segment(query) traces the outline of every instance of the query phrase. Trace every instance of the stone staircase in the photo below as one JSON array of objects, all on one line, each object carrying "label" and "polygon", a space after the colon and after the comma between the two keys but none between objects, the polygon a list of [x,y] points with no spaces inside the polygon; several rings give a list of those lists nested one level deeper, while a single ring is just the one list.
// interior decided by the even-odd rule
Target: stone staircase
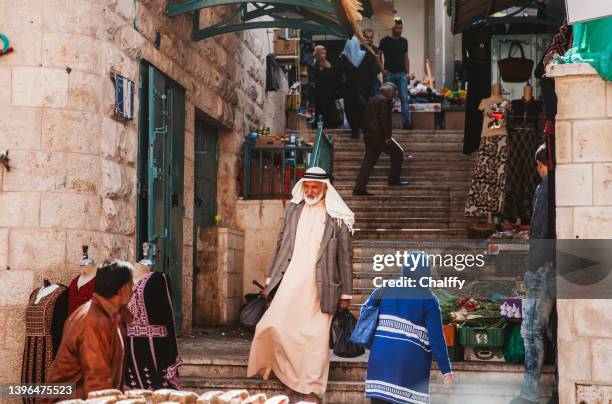
[{"label": "stone staircase", "polygon": [[[330,131],[334,138],[334,185],[356,215],[354,243],[354,297],[351,309],[355,314],[373,289],[372,280],[373,276],[396,277],[398,271],[373,272],[372,267],[373,254],[392,254],[399,251],[427,248],[428,252],[467,248],[460,241],[467,238],[467,229],[471,221],[464,217],[464,207],[475,162],[473,156],[462,155],[463,132],[454,131],[398,131],[393,134],[405,151],[402,177],[411,183],[406,187],[389,187],[386,182],[389,158],[382,154],[373,172],[367,189],[376,195],[369,197],[353,197],[352,192],[364,152],[363,141],[350,138],[350,133],[345,131]],[[245,388],[253,393],[264,392],[269,396],[286,393],[285,387],[275,378],[265,381],[258,378],[246,378],[251,334],[239,331],[208,329],[193,337],[183,337],[180,341],[180,351],[185,363],[180,370],[185,389],[199,392]],[[443,403],[506,404],[517,394],[523,377],[523,366],[503,363],[457,362],[453,364],[456,385],[447,390],[442,388],[442,378],[434,362],[431,383],[431,403]],[[351,360],[332,357],[325,403],[369,403],[364,397],[364,386],[367,358],[367,354]],[[554,381],[554,369],[549,366],[544,369],[541,381],[543,388],[542,403],[550,397],[550,387]],[[297,402],[302,398],[294,395],[291,402]]]},{"label": "stone staircase", "polygon": [[404,187],[391,187],[386,184],[390,161],[389,156],[381,155],[373,171],[367,189],[375,196],[361,197],[353,196],[352,192],[364,152],[363,141],[350,138],[350,131],[329,131],[334,140],[334,186],[356,215],[354,242],[354,297],[351,309],[356,312],[373,289],[371,280],[374,276],[397,277],[397,272],[373,273],[372,268],[372,254],[377,253],[391,254],[395,252],[420,248],[425,241],[463,240],[467,238],[467,227],[476,221],[465,217],[464,208],[475,164],[475,155],[467,156],[463,154],[463,132],[442,130],[430,131],[394,131],[393,138],[404,148],[404,160],[401,178],[409,181],[409,185]]},{"label": "stone staircase", "polygon": [[347,203],[356,213],[355,240],[409,240],[454,239],[465,238],[468,221],[463,212],[475,162],[474,157],[462,154],[463,133],[458,131],[394,131],[394,139],[404,148],[404,162],[402,170],[402,177],[411,183],[405,187],[390,187],[386,184],[390,160],[386,155],[381,155],[368,183],[368,190],[376,195],[372,197],[353,197],[352,192],[364,152],[363,141],[350,138],[350,133],[343,131],[331,131],[334,138],[334,185]]},{"label": "stone staircase", "polygon": [[[196,332],[194,337],[183,337],[179,339],[179,347],[184,363],[180,370],[183,389],[200,393],[214,390],[246,389],[251,393],[265,393],[269,397],[280,394],[287,394],[286,389],[279,380],[273,377],[266,381],[256,378],[246,378],[250,343],[250,334],[236,330],[207,329]],[[518,388],[522,380],[523,371],[522,366],[505,364],[466,362],[453,363],[455,385],[447,390],[442,387],[442,378],[434,361],[430,385],[432,404],[452,403],[461,404],[467,403],[482,404],[507,404],[518,392]],[[329,381],[324,400],[324,404],[354,404],[369,403],[364,397],[364,383],[367,365],[367,354],[355,359],[338,358],[332,355],[329,374]],[[545,402],[550,396],[550,387],[554,381],[554,368],[545,365],[541,380],[543,391],[541,402]],[[289,395],[293,403],[302,399],[300,395]]]}]

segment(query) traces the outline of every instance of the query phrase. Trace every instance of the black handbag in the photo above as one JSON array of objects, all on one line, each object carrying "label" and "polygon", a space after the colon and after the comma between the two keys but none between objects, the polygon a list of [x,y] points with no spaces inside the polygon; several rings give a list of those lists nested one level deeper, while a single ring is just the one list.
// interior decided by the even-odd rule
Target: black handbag
[{"label": "black handbag", "polygon": [[[498,61],[498,66],[501,78],[506,82],[511,83],[527,82],[531,77],[534,64],[533,60],[525,58],[524,50],[520,42],[516,41],[512,41],[509,50],[507,58]],[[522,57],[512,57],[512,53],[515,47],[518,47]]]}]

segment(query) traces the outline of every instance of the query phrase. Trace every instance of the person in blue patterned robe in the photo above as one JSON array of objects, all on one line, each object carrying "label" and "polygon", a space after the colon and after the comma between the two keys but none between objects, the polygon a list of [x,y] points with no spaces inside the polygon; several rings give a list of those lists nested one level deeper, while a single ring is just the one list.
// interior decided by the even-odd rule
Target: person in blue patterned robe
[{"label": "person in blue patterned robe", "polygon": [[370,398],[372,403],[430,403],[429,381],[433,354],[444,377],[444,386],[448,387],[452,382],[451,367],[443,332],[439,302],[430,290],[419,286],[419,279],[423,277],[427,278],[431,276],[431,266],[423,252],[412,252],[408,257],[408,265],[402,266],[402,276],[415,280],[416,287],[388,287],[383,289],[379,310],[379,321],[370,351],[366,379],[366,397]]}]

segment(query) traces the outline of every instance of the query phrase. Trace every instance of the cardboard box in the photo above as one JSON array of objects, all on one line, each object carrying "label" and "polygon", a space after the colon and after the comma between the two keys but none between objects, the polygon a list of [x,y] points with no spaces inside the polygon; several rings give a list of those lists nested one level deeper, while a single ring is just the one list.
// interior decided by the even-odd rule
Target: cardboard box
[{"label": "cardboard box", "polygon": [[447,347],[452,347],[456,345],[457,343],[456,330],[456,326],[453,324],[446,324],[444,325],[443,326],[443,330],[446,343]]},{"label": "cardboard box", "polygon": [[468,347],[464,347],[464,360],[469,361],[494,362],[503,362],[505,361],[502,348],[488,348]]},{"label": "cardboard box", "polygon": [[463,130],[465,126],[465,111],[444,111],[444,128],[448,130],[453,129],[458,129]]},{"label": "cardboard box", "polygon": [[410,114],[411,116],[413,129],[418,130],[418,129],[423,130],[435,130],[435,112],[415,112]]},{"label": "cardboard box", "polygon": [[281,39],[277,39],[273,41],[274,47],[274,53],[277,55],[297,55],[299,41],[295,40],[288,40],[286,41]]},{"label": "cardboard box", "polygon": [[284,147],[284,145],[283,141],[273,136],[261,136],[257,138],[255,146],[258,147],[264,147],[275,148]]},{"label": "cardboard box", "polygon": [[392,115],[392,129],[403,129],[403,121],[402,114],[399,112],[393,112]]},{"label": "cardboard box", "polygon": [[410,105],[409,103],[409,108],[410,112],[441,112],[441,103],[411,103]]}]

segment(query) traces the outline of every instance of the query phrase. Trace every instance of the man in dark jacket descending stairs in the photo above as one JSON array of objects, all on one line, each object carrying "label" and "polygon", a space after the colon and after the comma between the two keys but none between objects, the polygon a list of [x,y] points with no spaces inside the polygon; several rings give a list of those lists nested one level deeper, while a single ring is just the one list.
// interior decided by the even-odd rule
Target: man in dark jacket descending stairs
[{"label": "man in dark jacket descending stairs", "polygon": [[397,93],[397,87],[392,83],[385,83],[378,94],[370,99],[367,106],[363,124],[365,151],[364,159],[360,169],[359,174],[353,194],[357,196],[372,196],[366,189],[371,172],[377,161],[381,153],[386,153],[391,159],[391,169],[389,175],[388,185],[399,186],[407,185],[409,183],[400,179],[403,160],[403,150],[399,144],[392,138],[392,112],[394,99]]}]

